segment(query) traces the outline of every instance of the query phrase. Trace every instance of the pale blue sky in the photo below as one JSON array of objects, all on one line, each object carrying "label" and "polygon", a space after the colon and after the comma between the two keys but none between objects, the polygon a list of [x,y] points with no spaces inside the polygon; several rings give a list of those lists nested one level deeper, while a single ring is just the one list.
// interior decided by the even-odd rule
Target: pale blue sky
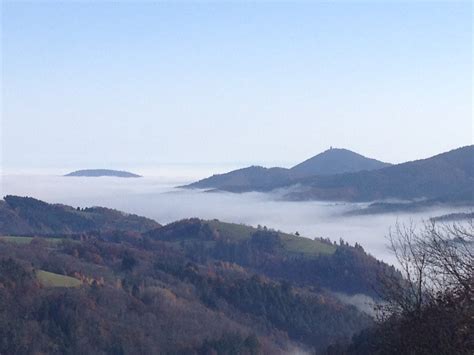
[{"label": "pale blue sky", "polygon": [[378,159],[395,162],[425,157],[463,145],[472,144],[472,6],[470,2],[302,2],[190,3],[74,2],[24,3],[4,1],[2,7],[2,77],[3,97],[2,126],[3,167],[113,167],[167,163],[254,163],[267,165],[298,162],[332,146],[345,147]]}]

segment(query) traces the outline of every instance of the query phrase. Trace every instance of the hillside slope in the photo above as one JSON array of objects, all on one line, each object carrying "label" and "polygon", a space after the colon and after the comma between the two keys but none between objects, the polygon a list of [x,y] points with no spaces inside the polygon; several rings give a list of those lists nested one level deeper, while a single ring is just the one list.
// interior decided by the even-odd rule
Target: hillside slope
[{"label": "hillside slope", "polygon": [[183,187],[188,188],[213,189],[234,192],[257,191],[268,191],[281,185],[285,185],[291,183],[291,175],[289,170],[284,168],[266,168],[259,166],[253,166],[236,170],[223,174],[214,175]]},{"label": "hillside slope", "polygon": [[285,279],[293,283],[306,286],[325,287],[331,290],[351,294],[359,293],[374,296],[374,286],[377,282],[377,274],[389,271],[387,266],[366,253],[361,246],[351,247],[344,243],[336,245],[325,239],[318,239],[314,240],[264,228],[258,229],[246,226],[216,221],[205,221],[197,219],[189,219],[172,223],[161,228],[147,232],[144,235],[153,239],[171,243],[182,249],[188,257],[198,260],[211,258],[233,263],[278,279]]},{"label": "hillside slope", "polygon": [[0,235],[23,235],[30,234],[37,235],[60,234],[74,234],[90,232],[123,231],[131,231],[142,232],[159,227],[161,225],[150,219],[128,214],[116,210],[99,207],[95,207],[82,209],[78,209],[68,206],[56,204],[51,204],[29,197],[7,196],[2,200],[0,200]]}]

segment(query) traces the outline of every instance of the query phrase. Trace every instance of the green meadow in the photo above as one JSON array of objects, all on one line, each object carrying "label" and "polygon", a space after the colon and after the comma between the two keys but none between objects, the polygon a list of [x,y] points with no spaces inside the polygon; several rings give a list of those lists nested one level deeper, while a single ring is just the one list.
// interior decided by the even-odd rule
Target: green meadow
[{"label": "green meadow", "polygon": [[43,286],[50,287],[78,287],[83,283],[79,279],[46,271],[42,270],[39,270],[35,272],[37,278]]}]

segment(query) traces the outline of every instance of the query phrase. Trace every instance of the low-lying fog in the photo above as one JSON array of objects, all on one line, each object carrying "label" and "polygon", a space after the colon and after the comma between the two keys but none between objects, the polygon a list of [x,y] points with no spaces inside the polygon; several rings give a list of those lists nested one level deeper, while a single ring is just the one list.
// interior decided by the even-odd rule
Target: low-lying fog
[{"label": "low-lying fog", "polygon": [[352,244],[357,242],[373,255],[392,264],[393,259],[386,247],[386,236],[390,227],[399,222],[412,220],[420,223],[423,219],[448,213],[457,212],[457,210],[432,210],[414,214],[390,214],[366,216],[344,216],[343,213],[359,206],[348,203],[307,202],[292,202],[275,200],[271,195],[256,193],[235,194],[227,193],[204,193],[199,191],[175,189],[174,187],[194,180],[196,176],[188,173],[184,178],[182,173],[170,174],[168,169],[168,174],[160,176],[128,179],[103,177],[99,178],[77,177],[67,177],[48,175],[3,175],[0,190],[2,196],[9,194],[34,197],[48,202],[69,204],[75,207],[100,206],[108,207],[152,218],[163,224],[184,218],[195,217],[247,224],[255,226],[259,224],[291,233],[298,231],[304,237],[329,237],[332,241],[342,238]]}]

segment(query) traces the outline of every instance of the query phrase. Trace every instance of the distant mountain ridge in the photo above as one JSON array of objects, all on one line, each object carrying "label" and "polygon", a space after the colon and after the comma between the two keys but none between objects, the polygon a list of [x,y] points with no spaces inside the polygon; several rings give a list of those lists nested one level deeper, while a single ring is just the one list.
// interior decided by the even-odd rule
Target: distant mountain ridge
[{"label": "distant mountain ridge", "polygon": [[137,178],[142,176],[130,172],[124,171],[105,169],[87,169],[83,170],[78,170],[67,174],[64,176],[71,177],[103,177],[105,176],[110,177],[133,178]]},{"label": "distant mountain ridge", "polygon": [[428,158],[399,164],[376,170],[341,174],[326,176],[315,176],[295,181],[303,188],[298,192],[293,192],[287,195],[290,200],[337,200],[363,202],[395,198],[405,200],[427,199],[433,202],[451,203],[466,203],[470,204],[474,202],[474,145],[463,147]]},{"label": "distant mountain ridge", "polygon": [[327,175],[368,170],[378,169],[389,166],[390,164],[366,157],[346,149],[331,148],[289,169],[277,167],[270,168],[266,168],[259,166],[252,166],[236,170],[223,174],[218,174],[183,187],[188,188],[216,189],[234,192],[259,191],[268,191],[283,186],[290,185],[297,179],[318,175]]},{"label": "distant mountain ridge", "polygon": [[215,175],[183,187],[188,188],[215,189],[234,192],[259,191],[265,191],[270,190],[280,185],[284,185],[291,181],[289,169],[281,168],[267,168],[259,166],[252,166],[236,170],[235,170],[228,173]]},{"label": "distant mountain ridge", "polygon": [[[314,200],[364,202],[391,199],[411,201],[426,200],[423,206],[430,204],[474,204],[474,145],[452,150],[429,158],[393,165],[364,157],[356,153],[343,149],[330,149],[290,169],[276,168],[251,167],[233,171],[226,174],[215,175],[184,187],[189,188],[213,189],[232,192],[242,192],[255,191],[266,192],[281,188],[292,188],[292,192],[285,193],[284,198],[290,200]],[[394,206],[385,206],[382,210],[390,210]],[[400,207],[415,207],[407,204]],[[380,210],[380,206],[372,210]]]}]

